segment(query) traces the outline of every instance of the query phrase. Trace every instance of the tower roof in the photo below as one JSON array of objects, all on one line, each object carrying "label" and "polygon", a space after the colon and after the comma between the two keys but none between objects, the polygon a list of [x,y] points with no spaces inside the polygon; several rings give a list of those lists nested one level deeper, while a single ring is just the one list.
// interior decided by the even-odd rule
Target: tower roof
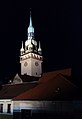
[{"label": "tower roof", "polygon": [[34,27],[33,29],[32,22],[31,11],[30,12],[30,20],[28,29],[28,33],[29,33],[33,32],[34,34]]},{"label": "tower roof", "polygon": [[30,13],[30,21],[29,26],[32,26],[32,21],[31,14],[31,10]]}]

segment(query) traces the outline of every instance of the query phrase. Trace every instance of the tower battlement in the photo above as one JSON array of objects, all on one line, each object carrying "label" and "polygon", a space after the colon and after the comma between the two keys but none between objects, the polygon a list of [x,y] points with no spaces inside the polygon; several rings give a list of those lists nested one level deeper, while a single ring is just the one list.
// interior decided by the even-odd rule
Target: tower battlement
[{"label": "tower battlement", "polygon": [[32,58],[39,60],[43,61],[41,60],[43,60],[43,56],[41,56],[37,54],[32,53],[28,53],[25,55],[24,53],[21,57],[20,55],[20,62],[27,59]]}]

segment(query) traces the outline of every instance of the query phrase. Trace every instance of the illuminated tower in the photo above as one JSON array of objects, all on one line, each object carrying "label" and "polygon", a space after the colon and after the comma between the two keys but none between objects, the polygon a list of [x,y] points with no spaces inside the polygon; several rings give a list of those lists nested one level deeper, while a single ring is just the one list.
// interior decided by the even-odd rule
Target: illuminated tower
[{"label": "illuminated tower", "polygon": [[30,13],[30,21],[29,26],[27,30],[27,40],[25,42],[25,48],[23,48],[23,44],[22,42],[22,47],[20,51],[20,56],[21,70],[21,75],[24,75],[25,74],[30,76],[41,77],[42,71],[42,65],[43,59],[41,46],[40,41],[38,44],[34,37],[34,29],[32,25],[32,21],[31,12]]}]

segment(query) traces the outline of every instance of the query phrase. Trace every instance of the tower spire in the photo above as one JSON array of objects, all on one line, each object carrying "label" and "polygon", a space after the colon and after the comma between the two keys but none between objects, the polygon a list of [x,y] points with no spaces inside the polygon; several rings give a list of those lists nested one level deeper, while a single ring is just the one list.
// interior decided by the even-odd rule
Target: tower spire
[{"label": "tower spire", "polygon": [[30,20],[28,29],[27,33],[28,39],[32,38],[33,40],[34,36],[34,29],[32,25],[32,20],[31,13],[31,9],[30,12]]},{"label": "tower spire", "polygon": [[32,22],[31,11],[30,12],[30,22],[29,26],[32,27]]}]

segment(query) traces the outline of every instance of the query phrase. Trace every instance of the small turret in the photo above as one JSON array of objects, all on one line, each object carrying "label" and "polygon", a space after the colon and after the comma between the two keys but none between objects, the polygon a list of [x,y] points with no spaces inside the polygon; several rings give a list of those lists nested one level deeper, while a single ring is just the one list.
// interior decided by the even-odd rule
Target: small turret
[{"label": "small turret", "polygon": [[22,40],[22,48],[20,50],[20,54],[23,55],[24,53],[23,42]]},{"label": "small turret", "polygon": [[39,40],[39,45],[38,52],[41,56],[42,52],[42,51],[40,42]]}]

